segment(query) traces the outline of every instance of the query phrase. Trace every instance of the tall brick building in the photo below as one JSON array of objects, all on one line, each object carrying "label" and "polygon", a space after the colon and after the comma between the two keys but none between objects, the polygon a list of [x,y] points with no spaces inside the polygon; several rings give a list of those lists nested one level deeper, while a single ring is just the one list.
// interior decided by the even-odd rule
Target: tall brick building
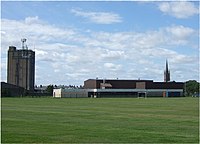
[{"label": "tall brick building", "polygon": [[22,39],[22,49],[17,50],[15,46],[9,46],[8,54],[7,73],[7,83],[13,84],[24,88],[27,90],[33,91],[34,90],[35,74],[35,52],[31,50],[28,50],[27,46],[23,45],[26,41],[26,39]]}]

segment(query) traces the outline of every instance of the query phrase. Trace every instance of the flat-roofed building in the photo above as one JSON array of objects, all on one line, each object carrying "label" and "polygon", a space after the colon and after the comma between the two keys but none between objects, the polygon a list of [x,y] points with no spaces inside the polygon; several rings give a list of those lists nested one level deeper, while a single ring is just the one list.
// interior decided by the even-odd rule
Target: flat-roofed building
[{"label": "flat-roofed building", "polygon": [[84,82],[84,89],[54,89],[54,97],[92,97],[97,98],[108,97],[106,98],[113,97],[111,98],[127,97],[131,98],[138,97],[178,97],[183,96],[183,87],[184,83],[178,82],[153,82],[153,80],[115,80],[107,79],[109,80],[97,79],[89,79]]},{"label": "flat-roofed building", "polygon": [[136,87],[136,83],[139,82],[153,82],[153,80],[127,80],[111,79],[89,79],[85,81],[84,82],[84,88],[87,89],[102,89],[102,85],[105,85],[104,89],[135,89]]},{"label": "flat-roofed building", "polygon": [[183,91],[184,83],[182,82],[178,82],[172,81],[174,82],[137,82],[136,85],[136,89],[140,89],[146,91],[146,95],[149,97],[150,96],[156,96],[154,97],[158,96],[169,97],[174,97],[183,96]]}]

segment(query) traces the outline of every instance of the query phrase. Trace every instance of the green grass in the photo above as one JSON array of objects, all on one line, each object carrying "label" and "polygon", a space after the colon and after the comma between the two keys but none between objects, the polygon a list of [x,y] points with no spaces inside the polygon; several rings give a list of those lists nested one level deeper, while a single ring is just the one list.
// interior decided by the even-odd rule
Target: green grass
[{"label": "green grass", "polygon": [[2,106],[2,134],[2,143],[96,143],[100,142],[105,143],[167,143],[199,143],[199,102],[198,98],[150,98],[146,99],[130,98],[100,98],[96,99],[86,98],[78,99],[74,98],[52,99],[54,98],[1,98]]}]

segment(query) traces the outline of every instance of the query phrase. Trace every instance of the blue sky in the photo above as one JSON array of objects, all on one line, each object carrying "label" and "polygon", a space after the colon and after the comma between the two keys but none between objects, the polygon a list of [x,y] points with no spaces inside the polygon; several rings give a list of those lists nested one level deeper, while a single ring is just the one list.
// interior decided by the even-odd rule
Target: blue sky
[{"label": "blue sky", "polygon": [[27,43],[30,49],[36,50],[36,84],[58,84],[67,84],[83,85],[83,81],[87,79],[92,78],[135,79],[152,79],[156,81],[163,81],[163,73],[166,59],[168,59],[171,72],[171,79],[177,81],[185,81],[191,79],[199,80],[199,48],[198,44],[199,14],[199,2],[129,2],[77,2],[57,1],[47,2],[43,1],[35,2],[11,2],[3,1],[1,4],[1,35],[2,39],[1,58],[1,80],[6,81],[7,50],[9,45],[16,45],[19,49],[21,44],[20,40],[24,37],[28,39]]}]

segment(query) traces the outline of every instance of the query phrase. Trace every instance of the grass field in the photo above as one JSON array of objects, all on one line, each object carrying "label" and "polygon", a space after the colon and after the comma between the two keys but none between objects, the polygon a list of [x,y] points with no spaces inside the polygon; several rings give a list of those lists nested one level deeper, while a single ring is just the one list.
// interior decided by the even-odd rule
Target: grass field
[{"label": "grass field", "polygon": [[2,143],[95,143],[99,142],[106,143],[168,143],[199,143],[199,98],[142,98],[101,98],[97,99],[83,98],[82,99],[70,98],[57,99],[49,98],[1,98],[2,108]]}]

